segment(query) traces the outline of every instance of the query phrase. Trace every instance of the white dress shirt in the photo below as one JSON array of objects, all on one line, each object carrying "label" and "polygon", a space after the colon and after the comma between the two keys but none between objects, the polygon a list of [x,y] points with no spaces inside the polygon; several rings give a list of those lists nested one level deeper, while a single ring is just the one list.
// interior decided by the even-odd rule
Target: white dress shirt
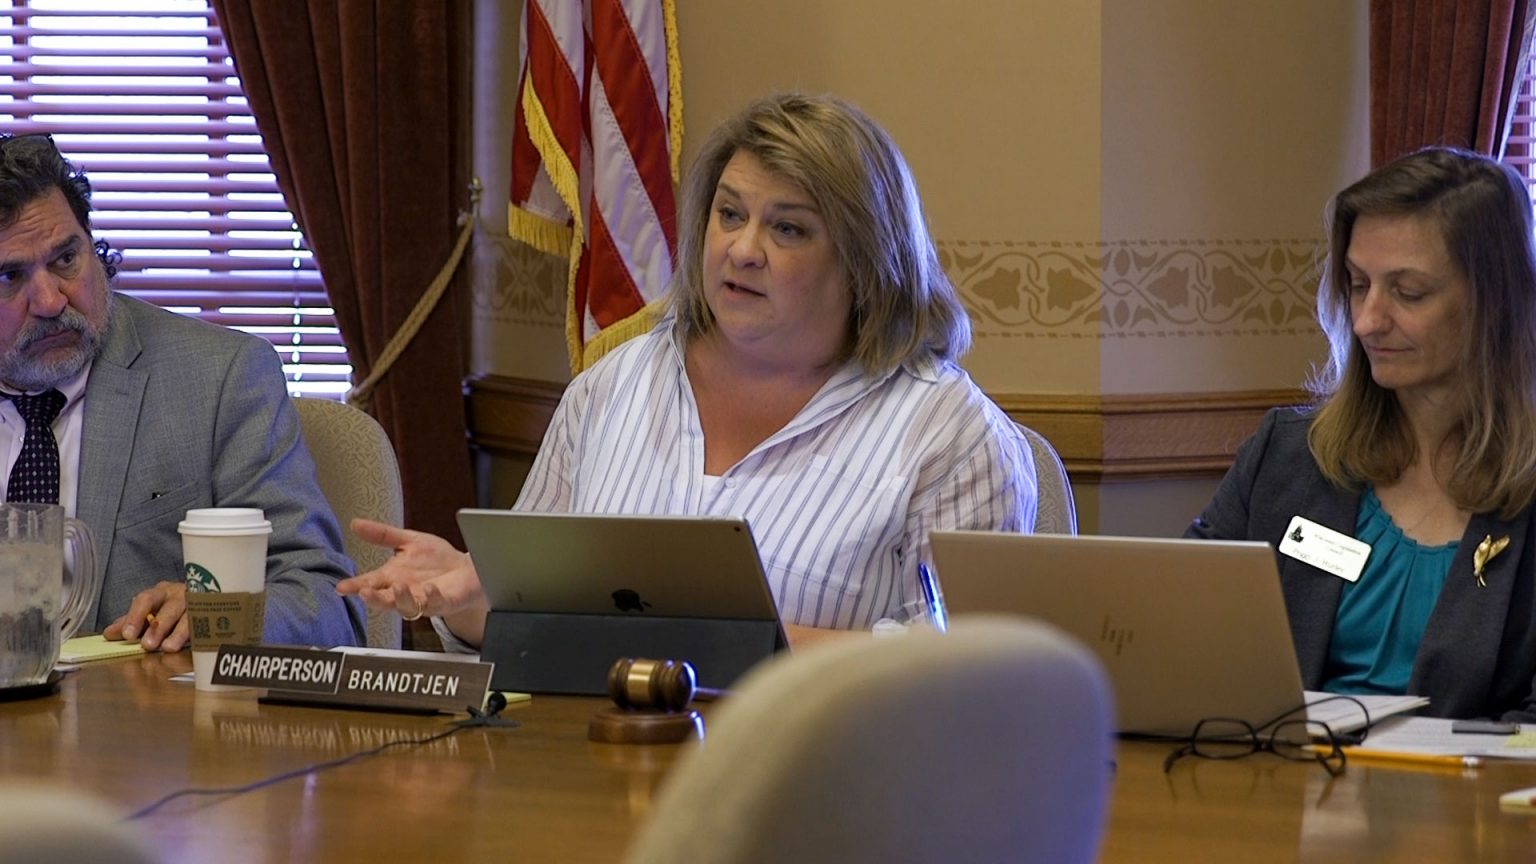
[{"label": "white dress shirt", "polygon": [[[91,365],[87,363],[86,367],[56,388],[65,396],[66,402],[52,426],[59,452],[60,468],[60,503],[68,516],[75,517],[83,424],[85,391]],[[5,500],[10,473],[20,455],[25,436],[25,423],[16,406],[7,396],[15,394],[9,391],[0,391],[0,452],[5,453],[4,470],[0,478],[0,501]]]}]

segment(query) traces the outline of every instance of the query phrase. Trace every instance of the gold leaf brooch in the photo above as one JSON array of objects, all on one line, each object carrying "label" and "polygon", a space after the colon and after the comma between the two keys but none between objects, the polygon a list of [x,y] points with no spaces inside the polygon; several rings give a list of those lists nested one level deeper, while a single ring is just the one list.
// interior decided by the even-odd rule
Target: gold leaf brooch
[{"label": "gold leaf brooch", "polygon": [[1474,574],[1478,587],[1486,587],[1486,581],[1484,575],[1484,567],[1507,547],[1509,543],[1509,537],[1505,536],[1495,540],[1491,535],[1487,535],[1478,545],[1474,552]]}]

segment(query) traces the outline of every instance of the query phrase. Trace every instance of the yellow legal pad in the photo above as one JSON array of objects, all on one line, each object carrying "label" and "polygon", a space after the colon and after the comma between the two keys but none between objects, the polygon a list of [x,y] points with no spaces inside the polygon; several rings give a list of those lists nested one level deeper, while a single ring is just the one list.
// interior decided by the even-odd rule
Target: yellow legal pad
[{"label": "yellow legal pad", "polygon": [[75,664],[144,654],[144,649],[137,640],[109,641],[101,635],[71,638],[64,643],[58,662]]}]

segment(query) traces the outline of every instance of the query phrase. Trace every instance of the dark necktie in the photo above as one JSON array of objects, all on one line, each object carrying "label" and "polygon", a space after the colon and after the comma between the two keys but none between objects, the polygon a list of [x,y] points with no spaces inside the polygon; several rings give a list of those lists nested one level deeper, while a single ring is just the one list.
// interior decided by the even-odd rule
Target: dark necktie
[{"label": "dark necktie", "polygon": [[25,435],[19,456],[9,476],[6,499],[8,503],[59,504],[60,476],[60,463],[57,443],[51,427],[66,402],[66,397],[55,388],[36,395],[13,395],[9,397],[16,406],[25,423]]}]

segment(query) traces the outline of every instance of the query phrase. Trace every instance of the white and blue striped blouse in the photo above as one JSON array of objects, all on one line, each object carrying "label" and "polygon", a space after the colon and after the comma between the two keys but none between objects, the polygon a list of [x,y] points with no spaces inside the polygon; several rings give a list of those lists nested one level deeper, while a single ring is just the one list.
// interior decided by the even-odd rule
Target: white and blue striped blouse
[{"label": "white and blue striped blouse", "polygon": [[842,629],[866,628],[917,596],[916,564],[931,561],[927,539],[931,530],[1032,530],[1037,489],[1029,449],[1013,422],[954,364],[915,363],[875,380],[852,361],[836,372],[795,418],[717,478],[705,476],[703,431],[671,321],[621,346],[571,383],[563,397],[515,508],[526,511],[735,516],[749,521],[783,619],[793,624]]}]

